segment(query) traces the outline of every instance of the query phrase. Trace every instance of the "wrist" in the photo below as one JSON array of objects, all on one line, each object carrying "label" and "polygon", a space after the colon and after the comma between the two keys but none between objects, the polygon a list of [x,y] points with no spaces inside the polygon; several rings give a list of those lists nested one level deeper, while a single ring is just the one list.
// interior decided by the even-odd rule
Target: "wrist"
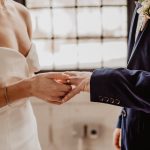
[{"label": "wrist", "polygon": [[82,91],[89,92],[90,92],[90,79],[88,77],[86,80],[85,78],[85,83],[84,90]]},{"label": "wrist", "polygon": [[36,76],[35,76],[29,79],[29,86],[30,86],[29,90],[30,96],[35,96],[35,87],[38,82],[39,82],[36,78],[38,77]]},{"label": "wrist", "polygon": [[7,88],[7,95],[9,99],[9,103],[11,103],[15,102],[15,101],[20,99],[25,98],[32,96],[31,93],[31,83],[30,79],[25,79],[23,80],[18,82],[12,85],[9,85]]},{"label": "wrist", "polygon": [[5,98],[4,88],[1,87],[0,90],[0,108],[6,105],[7,105]]},{"label": "wrist", "polygon": [[33,96],[32,93],[32,89],[31,91],[32,87],[31,89],[32,85],[32,81],[30,77],[29,79],[25,79],[24,81],[24,85],[22,90],[26,91],[25,92],[25,97],[29,97]]}]

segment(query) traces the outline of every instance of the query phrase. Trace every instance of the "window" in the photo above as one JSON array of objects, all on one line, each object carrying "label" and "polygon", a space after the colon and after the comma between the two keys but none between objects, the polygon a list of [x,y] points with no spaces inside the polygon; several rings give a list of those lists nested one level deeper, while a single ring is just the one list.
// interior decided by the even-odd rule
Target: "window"
[{"label": "window", "polygon": [[26,0],[26,5],[29,9],[31,13],[33,25],[34,32],[33,36],[34,42],[37,46],[37,51],[39,56],[41,68],[51,70],[77,70],[92,69],[104,67],[121,67],[126,65],[127,41],[127,0],[62,0]]}]

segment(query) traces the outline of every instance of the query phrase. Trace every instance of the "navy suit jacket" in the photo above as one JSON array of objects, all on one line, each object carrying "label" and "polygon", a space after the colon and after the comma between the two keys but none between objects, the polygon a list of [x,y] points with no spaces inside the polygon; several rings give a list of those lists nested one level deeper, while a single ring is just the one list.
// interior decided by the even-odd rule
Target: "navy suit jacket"
[{"label": "navy suit jacket", "polygon": [[149,19],[143,31],[140,31],[135,41],[135,36],[138,19],[137,9],[141,6],[137,2],[136,6],[131,23],[130,34],[129,32],[128,49],[128,59],[127,68],[107,69],[99,69],[94,71],[91,78],[91,102],[97,102],[115,105],[124,107],[120,116],[119,115],[118,127],[122,128],[122,139],[121,150],[150,150],[150,23]]}]

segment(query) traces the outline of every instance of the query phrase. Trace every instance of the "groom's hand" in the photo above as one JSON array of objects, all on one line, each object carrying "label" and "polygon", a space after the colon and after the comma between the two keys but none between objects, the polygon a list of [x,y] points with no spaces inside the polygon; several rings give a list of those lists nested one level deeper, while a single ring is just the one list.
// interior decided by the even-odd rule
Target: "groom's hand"
[{"label": "groom's hand", "polygon": [[65,102],[66,102],[76,95],[82,91],[86,92],[90,92],[90,80],[92,73],[90,72],[66,72],[66,74],[70,76],[70,79],[68,80],[71,85],[72,85],[73,89],[64,97],[62,101]]}]

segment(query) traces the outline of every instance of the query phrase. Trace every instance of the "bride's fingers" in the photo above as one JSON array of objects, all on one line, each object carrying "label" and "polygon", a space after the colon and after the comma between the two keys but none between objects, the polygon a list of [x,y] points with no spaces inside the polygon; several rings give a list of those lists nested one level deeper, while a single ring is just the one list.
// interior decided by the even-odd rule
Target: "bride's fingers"
[{"label": "bride's fingers", "polygon": [[52,97],[48,99],[47,98],[47,102],[53,104],[59,105],[63,104],[62,99],[60,98]]},{"label": "bride's fingers", "polygon": [[68,84],[69,79],[67,80],[54,80],[58,83],[65,84]]}]

